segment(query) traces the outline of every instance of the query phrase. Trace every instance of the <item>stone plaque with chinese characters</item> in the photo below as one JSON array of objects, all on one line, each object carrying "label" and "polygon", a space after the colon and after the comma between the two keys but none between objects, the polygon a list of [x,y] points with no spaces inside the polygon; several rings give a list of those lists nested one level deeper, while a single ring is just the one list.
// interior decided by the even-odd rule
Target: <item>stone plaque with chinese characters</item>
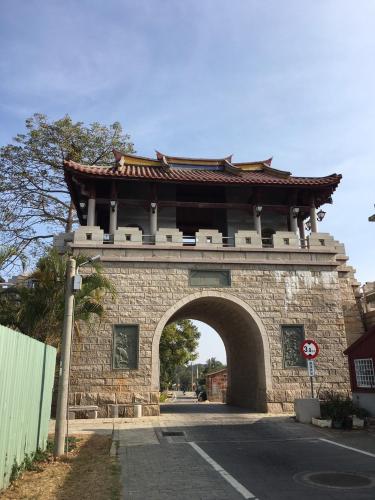
[{"label": "stone plaque with chinese characters", "polygon": [[231,282],[230,271],[224,270],[190,270],[189,276],[190,286],[205,287],[231,287]]},{"label": "stone plaque with chinese characters", "polygon": [[281,327],[282,331],[283,359],[284,368],[299,367],[306,367],[306,361],[303,357],[300,350],[302,343],[304,339],[304,329],[302,325],[284,325]]},{"label": "stone plaque with chinese characters", "polygon": [[113,335],[113,369],[138,369],[138,358],[139,332],[138,325],[115,325]]}]

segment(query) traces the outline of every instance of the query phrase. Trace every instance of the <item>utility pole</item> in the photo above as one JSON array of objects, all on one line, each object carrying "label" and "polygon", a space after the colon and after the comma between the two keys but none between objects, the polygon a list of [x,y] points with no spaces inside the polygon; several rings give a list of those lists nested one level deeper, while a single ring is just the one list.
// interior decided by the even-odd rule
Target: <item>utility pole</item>
[{"label": "utility pole", "polygon": [[54,456],[57,457],[64,454],[67,417],[68,393],[70,365],[70,361],[71,341],[74,303],[73,286],[73,281],[76,269],[76,262],[74,258],[70,257],[67,263],[66,281],[64,318],[61,351],[61,356],[59,377],[58,396],[56,416]]},{"label": "utility pole", "polygon": [[193,391],[193,377],[194,379],[193,374],[193,363],[191,359],[191,391]]},{"label": "utility pole", "polygon": [[88,260],[82,263],[76,268],[76,260],[71,256],[67,263],[66,279],[64,320],[63,327],[61,349],[61,356],[59,376],[58,395],[56,414],[55,439],[54,456],[57,457],[64,454],[66,432],[67,430],[68,408],[68,398],[70,367],[72,330],[74,311],[74,292],[80,290],[82,285],[82,278],[79,274],[79,268],[96,261],[100,260],[100,255],[88,258]]}]

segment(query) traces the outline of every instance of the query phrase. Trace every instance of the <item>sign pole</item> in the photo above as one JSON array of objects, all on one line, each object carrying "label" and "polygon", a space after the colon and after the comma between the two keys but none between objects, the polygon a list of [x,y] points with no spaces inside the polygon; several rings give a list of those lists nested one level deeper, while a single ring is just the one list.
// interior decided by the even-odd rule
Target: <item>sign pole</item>
[{"label": "sign pole", "polygon": [[304,358],[307,359],[307,366],[308,374],[310,378],[311,396],[314,400],[314,387],[313,378],[315,375],[315,368],[314,359],[318,356],[319,352],[319,347],[317,343],[313,340],[307,340],[302,341],[301,348],[301,352]]}]

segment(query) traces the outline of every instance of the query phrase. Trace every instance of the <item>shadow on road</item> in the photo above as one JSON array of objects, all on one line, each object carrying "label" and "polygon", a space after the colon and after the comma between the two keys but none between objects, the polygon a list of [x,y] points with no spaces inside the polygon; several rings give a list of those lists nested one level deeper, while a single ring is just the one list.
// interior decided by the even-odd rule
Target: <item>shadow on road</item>
[{"label": "shadow on road", "polygon": [[198,402],[190,403],[189,402],[185,403],[179,402],[178,404],[170,403],[160,404],[160,411],[162,415],[179,413],[180,414],[186,414],[209,413],[221,414],[244,413],[249,413],[250,409],[240,408],[221,403],[196,403]]}]

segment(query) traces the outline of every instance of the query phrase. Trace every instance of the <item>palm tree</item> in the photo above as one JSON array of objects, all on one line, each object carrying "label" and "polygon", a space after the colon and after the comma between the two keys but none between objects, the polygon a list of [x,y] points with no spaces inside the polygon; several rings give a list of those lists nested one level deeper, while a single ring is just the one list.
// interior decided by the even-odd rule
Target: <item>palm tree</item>
[{"label": "palm tree", "polygon": [[[21,286],[17,288],[18,304],[15,318],[10,326],[16,327],[25,334],[54,346],[59,347],[64,315],[65,293],[65,277],[69,255],[61,255],[53,249],[40,259],[34,272],[28,276],[31,287]],[[109,292],[113,298],[115,294],[115,288],[107,278],[102,275],[100,264],[92,262],[93,273],[83,275],[82,288],[75,296],[75,308],[74,325],[75,331],[79,334],[79,321],[87,322],[95,315],[100,318],[104,315],[104,298]],[[76,256],[77,265],[87,260],[87,256]]]},{"label": "palm tree", "polygon": [[8,262],[12,257],[16,256],[16,249],[13,247],[6,247],[1,249],[0,250],[0,270],[3,269]]}]

